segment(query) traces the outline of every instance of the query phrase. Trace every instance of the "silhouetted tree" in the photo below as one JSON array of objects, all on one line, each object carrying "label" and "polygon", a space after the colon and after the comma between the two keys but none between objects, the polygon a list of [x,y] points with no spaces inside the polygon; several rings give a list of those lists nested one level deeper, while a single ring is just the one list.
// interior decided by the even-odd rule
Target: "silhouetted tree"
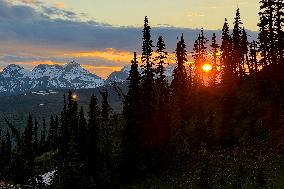
[{"label": "silhouetted tree", "polygon": [[110,187],[112,178],[112,169],[113,171],[112,163],[113,138],[113,126],[111,122],[111,118],[112,110],[109,104],[108,99],[108,92],[105,88],[105,90],[101,91],[100,92],[102,99],[101,114],[102,120],[101,133],[100,140],[101,138],[100,144],[102,145],[101,148],[100,155],[101,155],[100,159],[101,161],[99,183],[98,183],[100,187]]},{"label": "silhouetted tree", "polygon": [[254,41],[251,43],[250,44],[249,54],[248,67],[250,74],[257,72],[258,72],[259,68],[259,65],[257,57],[258,53],[258,46],[257,41]]},{"label": "silhouetted tree", "polygon": [[29,114],[29,115],[26,128],[25,129],[23,136],[23,154],[26,162],[25,166],[26,166],[27,175],[31,177],[32,175],[33,177],[34,169],[34,159],[33,142],[33,131],[34,127],[33,124],[33,120],[31,114]]},{"label": "silhouetted tree", "polygon": [[282,0],[276,0],[274,1],[275,7],[275,21],[274,25],[276,37],[275,35],[275,45],[277,49],[277,64],[282,64],[283,66],[284,58],[284,32],[283,28],[284,22],[283,16],[284,18],[284,1]]},{"label": "silhouetted tree", "polygon": [[244,68],[242,64],[242,29],[241,25],[243,24],[241,21],[239,7],[236,12],[236,16],[235,18],[233,31],[232,38],[232,51],[233,49],[232,56],[232,64],[231,62],[232,68],[234,73],[240,77],[242,77],[243,76]]},{"label": "silhouetted tree", "polygon": [[177,47],[175,52],[176,54],[176,66],[173,72],[173,79],[171,83],[171,95],[173,103],[175,107],[175,111],[181,116],[181,119],[186,119],[188,115],[187,114],[188,110],[187,109],[187,104],[189,100],[189,95],[191,84],[189,81],[187,71],[185,67],[185,65],[187,61],[187,55],[186,46],[183,35],[182,35],[180,40],[177,44]]},{"label": "silhouetted tree", "polygon": [[78,138],[78,142],[79,150],[80,160],[85,164],[87,157],[86,159],[87,151],[87,143],[86,145],[87,139],[86,141],[87,133],[87,122],[85,118],[85,115],[83,107],[81,107],[80,110],[79,114],[78,127],[78,134],[77,132]]},{"label": "silhouetted tree", "polygon": [[99,169],[100,165],[100,159],[99,138],[99,134],[101,123],[101,112],[97,101],[98,101],[95,95],[93,94],[90,99],[88,115],[88,127],[87,132],[88,130],[87,137],[87,161],[86,159],[87,164],[86,165],[88,174],[92,176],[93,180],[98,178]]},{"label": "silhouetted tree", "polygon": [[47,135],[46,126],[46,121],[44,117],[42,120],[42,128],[41,132],[40,145],[40,153],[43,153],[47,151],[48,149],[47,150],[46,139],[46,133]]},{"label": "silhouetted tree", "polygon": [[209,86],[215,87],[217,83],[218,75],[218,69],[217,71],[218,65],[218,55],[220,46],[219,46],[217,42],[217,38],[215,33],[213,33],[211,47],[211,51],[213,58],[212,68],[211,72],[209,76]]},{"label": "silhouetted tree", "polygon": [[232,59],[232,47],[233,49],[232,39],[229,33],[229,26],[226,18],[225,21],[222,31],[222,42],[221,49],[222,53],[221,58],[222,74],[221,81],[223,85],[224,88],[226,89],[234,84],[235,76],[235,66]]},{"label": "silhouetted tree", "polygon": [[199,86],[204,85],[203,70],[202,68],[203,66],[206,62],[206,58],[207,54],[206,49],[207,49],[206,44],[208,41],[208,40],[209,39],[205,38],[203,29],[202,29],[199,35],[197,40],[195,42],[193,50],[193,57],[195,61],[194,62],[195,74],[194,79],[195,77],[195,84],[194,82],[195,87]]},{"label": "silhouetted tree", "polygon": [[[261,45],[261,49],[263,56],[266,52],[267,53],[265,58],[266,58],[267,63],[264,65],[268,65],[277,62],[277,53],[275,41],[276,38],[275,33],[274,27],[275,13],[275,4],[274,0],[260,0],[260,10],[261,10],[259,14],[260,16],[260,22],[259,24],[260,28],[260,32],[259,37]],[[266,45],[267,47],[266,48],[262,45]],[[268,37],[265,40],[264,37]]]},{"label": "silhouetted tree", "polygon": [[241,46],[240,44],[241,49],[241,65],[239,71],[239,75],[242,79],[246,74],[246,66],[248,61],[249,45],[247,33],[244,27],[242,30],[241,41]]},{"label": "silhouetted tree", "polygon": [[138,155],[141,153],[140,147],[141,143],[142,129],[142,121],[141,108],[140,110],[142,100],[141,97],[142,94],[140,85],[141,81],[141,77],[138,68],[139,67],[136,52],[134,52],[134,57],[131,63],[131,68],[129,73],[129,77],[127,79],[129,83],[128,84],[129,91],[125,97],[123,109],[123,113],[125,120],[125,125],[123,139],[123,147],[122,156],[123,160],[121,168],[123,172],[123,180],[125,181],[138,176],[139,171],[138,166],[139,168],[139,158],[142,158]]},{"label": "silhouetted tree", "polygon": [[55,121],[53,116],[51,116],[50,119],[50,124],[47,140],[49,147],[50,150],[55,150],[57,149],[58,135],[58,126]]}]

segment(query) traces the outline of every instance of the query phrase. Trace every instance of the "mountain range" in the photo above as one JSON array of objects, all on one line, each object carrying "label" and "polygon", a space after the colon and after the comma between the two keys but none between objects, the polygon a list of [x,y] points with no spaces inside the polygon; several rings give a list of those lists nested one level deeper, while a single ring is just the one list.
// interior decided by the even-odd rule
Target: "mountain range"
[{"label": "mountain range", "polygon": [[[36,66],[33,70],[28,70],[18,65],[12,64],[3,69],[0,73],[0,96],[7,96],[27,93],[29,92],[36,91],[66,89],[90,89],[100,87],[109,84],[114,81],[117,82],[122,82],[126,81],[130,69],[130,65],[123,67],[120,71],[116,71],[110,74],[109,77],[105,80],[98,76],[81,67],[81,65],[73,61],[62,66],[60,65],[49,65],[43,64]],[[174,69],[174,65],[171,65],[166,68],[165,73],[168,78],[170,78]]]}]

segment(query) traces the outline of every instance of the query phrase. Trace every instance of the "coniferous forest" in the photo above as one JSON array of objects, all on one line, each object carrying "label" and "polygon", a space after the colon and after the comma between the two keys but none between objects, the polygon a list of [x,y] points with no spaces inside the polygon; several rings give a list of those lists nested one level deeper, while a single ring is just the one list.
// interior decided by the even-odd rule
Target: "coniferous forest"
[{"label": "coniferous forest", "polygon": [[[240,10],[238,8],[231,27],[226,18],[222,30],[222,36],[205,36],[202,29],[196,39],[193,49],[189,49],[182,33],[178,40],[175,52],[176,65],[171,80],[166,79],[165,68],[169,63],[169,54],[166,43],[161,35],[158,39],[151,38],[151,28],[147,17],[145,17],[142,35],[143,42],[141,54],[135,52],[127,81],[128,89],[126,93],[115,82],[113,85],[123,104],[123,111],[117,114],[113,111],[108,101],[108,90],[100,90],[102,104],[94,94],[90,97],[88,110],[78,104],[76,94],[70,90],[62,99],[62,111],[60,115],[55,115],[38,120],[29,115],[24,131],[19,131],[8,117],[4,116],[6,124],[1,131],[0,158],[0,180],[28,188],[63,188],[70,189],[107,188],[198,188],[202,189],[217,188],[284,188],[284,182],[284,29],[284,0],[260,0],[259,35],[257,41],[248,41],[248,34],[242,23]],[[50,186],[43,182],[41,175],[53,172]],[[194,62],[188,61],[191,55]]]}]

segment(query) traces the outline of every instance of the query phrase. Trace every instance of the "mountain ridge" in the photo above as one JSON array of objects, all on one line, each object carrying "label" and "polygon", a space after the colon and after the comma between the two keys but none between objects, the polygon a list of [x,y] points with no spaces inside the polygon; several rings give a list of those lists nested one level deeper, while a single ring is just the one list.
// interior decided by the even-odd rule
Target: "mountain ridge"
[{"label": "mountain ridge", "polygon": [[[105,80],[95,74],[90,72],[82,67],[79,63],[73,61],[63,65],[56,65],[40,64],[35,67],[31,70],[28,70],[21,66],[15,64],[11,64],[4,68],[2,72],[0,72],[0,96],[6,96],[22,94],[34,91],[46,90],[69,89],[90,89],[99,87],[107,85],[113,82],[122,83],[127,80],[131,65],[126,65],[119,71],[112,72]],[[165,75],[169,81],[172,79],[172,75],[175,64],[171,64],[165,68]],[[139,72],[141,73],[143,69],[139,68]]]},{"label": "mountain ridge", "polygon": [[81,67],[79,64],[73,61],[62,66],[60,65],[53,65],[41,64],[32,69],[31,71],[26,69],[25,68],[15,64],[10,64],[0,72],[0,95],[4,96],[18,94],[36,90],[61,89],[74,89],[95,88],[104,85],[104,80],[98,76]]}]

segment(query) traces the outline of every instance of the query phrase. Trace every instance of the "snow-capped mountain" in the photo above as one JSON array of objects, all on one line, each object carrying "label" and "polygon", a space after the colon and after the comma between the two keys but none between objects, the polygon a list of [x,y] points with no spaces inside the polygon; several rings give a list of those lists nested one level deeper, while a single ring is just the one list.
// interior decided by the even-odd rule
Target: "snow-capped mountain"
[{"label": "snow-capped mountain", "polygon": [[[0,73],[0,95],[10,95],[26,93],[34,91],[46,90],[65,89],[83,89],[96,88],[112,82],[116,82],[120,83],[126,81],[128,77],[130,69],[130,65],[125,66],[119,71],[114,72],[110,74],[108,78],[104,80],[96,75],[83,68],[76,62],[73,61],[69,63],[62,66],[60,65],[50,65],[42,64],[37,66],[32,70],[27,70],[22,67],[18,65],[12,64],[3,69]],[[172,79],[172,75],[175,65],[173,64],[165,67],[165,75],[170,82]],[[139,73],[143,72],[141,68],[139,68]]]},{"label": "snow-capped mountain", "polygon": [[131,66],[129,65],[128,65],[124,67],[119,71],[116,71],[111,73],[106,80],[106,83],[110,83],[114,81],[115,82],[123,82],[127,80]]},{"label": "snow-capped mountain", "polygon": [[63,66],[57,65],[47,65],[43,64],[36,67],[31,71],[25,69],[21,66],[12,64],[6,67],[0,74],[0,94],[4,95],[17,94],[25,92],[37,90],[58,89],[70,89],[95,88],[104,85],[104,80],[96,75],[91,73],[82,67],[77,63],[73,61]]}]

